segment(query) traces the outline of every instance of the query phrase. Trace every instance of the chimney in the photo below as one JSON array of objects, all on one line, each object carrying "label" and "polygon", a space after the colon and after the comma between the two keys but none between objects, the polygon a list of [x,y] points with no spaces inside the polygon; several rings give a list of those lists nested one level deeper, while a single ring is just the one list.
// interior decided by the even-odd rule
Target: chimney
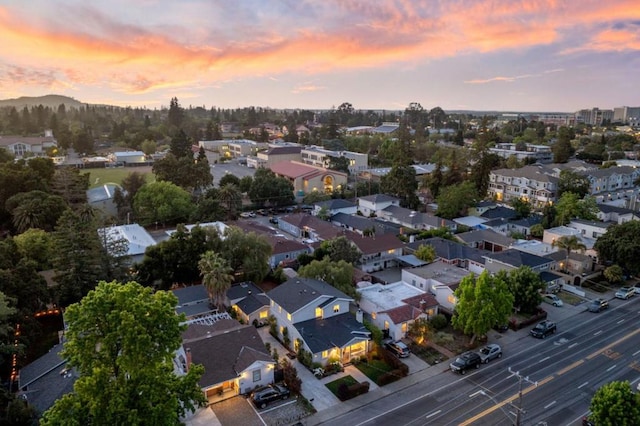
[{"label": "chimney", "polygon": [[190,348],[187,348],[186,351],[186,368],[187,372],[189,371],[192,363],[192,356]]},{"label": "chimney", "polygon": [[359,323],[363,323],[363,311],[361,309],[357,309],[359,310],[356,313],[356,319]]}]

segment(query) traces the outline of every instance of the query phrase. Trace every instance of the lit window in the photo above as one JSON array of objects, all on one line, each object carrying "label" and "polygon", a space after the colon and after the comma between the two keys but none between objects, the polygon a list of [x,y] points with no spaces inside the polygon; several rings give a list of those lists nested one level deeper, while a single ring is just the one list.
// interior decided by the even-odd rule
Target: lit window
[{"label": "lit window", "polygon": [[282,307],[280,306],[278,306],[278,312],[281,313],[282,313]]},{"label": "lit window", "polygon": [[315,314],[316,318],[322,318],[323,314],[322,308],[318,307],[315,310]]},{"label": "lit window", "polygon": [[287,314],[287,318],[290,322],[292,319],[292,317],[290,313]]},{"label": "lit window", "polygon": [[327,352],[326,350],[322,352],[322,356],[323,358],[327,358],[328,356],[328,350]]},{"label": "lit window", "polygon": [[405,321],[403,324],[402,322],[401,329],[404,334],[405,333],[407,332],[407,324]]},{"label": "lit window", "polygon": [[261,370],[259,369],[255,370],[253,370],[253,382],[259,382],[261,379]]},{"label": "lit window", "polygon": [[268,311],[265,310],[265,311],[260,312],[259,316],[262,320],[262,318],[267,318],[268,316]]},{"label": "lit window", "polygon": [[377,314],[374,312],[373,313],[372,311],[371,316],[374,321],[377,317]]},{"label": "lit window", "polygon": [[334,305],[333,310],[334,313],[336,313],[340,312],[340,305],[338,304],[339,305]]},{"label": "lit window", "polygon": [[384,329],[387,330],[388,330],[390,326],[388,321],[384,321]]}]

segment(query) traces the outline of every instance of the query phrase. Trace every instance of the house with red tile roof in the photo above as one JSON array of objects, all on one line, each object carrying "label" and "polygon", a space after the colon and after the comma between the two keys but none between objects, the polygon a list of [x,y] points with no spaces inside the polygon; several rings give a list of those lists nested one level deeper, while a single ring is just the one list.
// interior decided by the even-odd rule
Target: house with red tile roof
[{"label": "house with red tile roof", "polygon": [[321,167],[305,164],[298,161],[284,161],[273,164],[270,168],[277,176],[286,178],[293,184],[295,196],[301,196],[311,192],[318,191],[325,193],[332,192],[347,184],[348,174],[339,171],[327,169]]}]

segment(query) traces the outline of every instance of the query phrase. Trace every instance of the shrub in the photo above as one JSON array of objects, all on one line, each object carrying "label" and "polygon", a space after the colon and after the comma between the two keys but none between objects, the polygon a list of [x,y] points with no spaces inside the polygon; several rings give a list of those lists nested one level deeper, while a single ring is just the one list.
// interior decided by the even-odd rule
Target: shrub
[{"label": "shrub", "polygon": [[370,383],[367,381],[363,382],[348,386],[348,393],[349,399],[368,392],[369,391]]},{"label": "shrub", "polygon": [[437,330],[441,330],[447,327],[448,323],[447,317],[442,314],[438,314],[431,318],[429,322],[432,327]]},{"label": "shrub", "polygon": [[376,384],[379,386],[383,386],[390,383],[394,382],[398,380],[402,377],[401,372],[400,370],[393,370],[380,375],[379,377]]},{"label": "shrub", "polygon": [[341,383],[338,388],[337,391],[337,397],[342,401],[349,399],[349,386],[345,383]]}]

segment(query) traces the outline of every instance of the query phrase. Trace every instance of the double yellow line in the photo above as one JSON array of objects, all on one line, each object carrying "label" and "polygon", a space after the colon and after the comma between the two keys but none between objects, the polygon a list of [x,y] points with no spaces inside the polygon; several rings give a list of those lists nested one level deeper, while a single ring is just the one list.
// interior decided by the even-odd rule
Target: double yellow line
[{"label": "double yellow line", "polygon": [[[495,411],[512,402],[518,398],[520,394],[514,394],[503,401],[498,403],[467,420],[459,424],[459,426],[468,426],[481,418]],[[584,363],[584,359],[581,359],[564,368],[553,375],[547,377],[537,383],[537,385],[532,385],[522,390],[522,395],[525,395],[538,387],[547,383],[555,377],[563,374],[571,370]],[[636,330],[628,334],[600,349],[592,353],[585,358],[589,361],[607,350],[639,333],[640,333],[640,329],[636,329]]]}]

